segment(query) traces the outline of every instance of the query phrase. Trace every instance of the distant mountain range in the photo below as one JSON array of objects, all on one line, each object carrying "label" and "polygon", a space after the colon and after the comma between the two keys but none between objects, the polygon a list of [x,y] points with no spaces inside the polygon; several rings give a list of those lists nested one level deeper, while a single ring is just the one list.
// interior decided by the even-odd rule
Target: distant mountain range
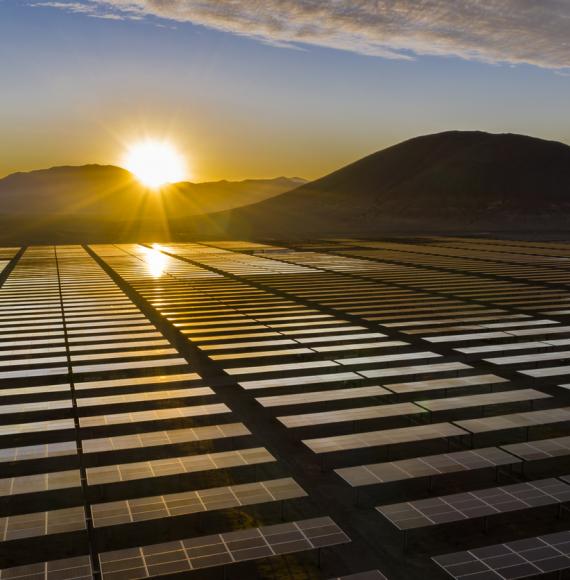
[{"label": "distant mountain range", "polygon": [[143,187],[130,172],[116,166],[86,165],[59,167],[10,175],[0,180],[0,243],[68,243],[146,240],[166,240],[183,235],[198,216],[222,211],[258,202],[304,184],[305,180],[298,178],[254,179],[235,182],[224,181],[200,183],[183,182],[169,185],[156,192]]},{"label": "distant mountain range", "polygon": [[405,232],[501,230],[505,231],[570,230],[570,147],[564,144],[520,135],[453,131],[414,138],[365,157],[322,178],[270,199],[214,216],[209,216],[209,229],[214,222],[222,229],[237,235],[282,236],[313,234],[359,234],[368,235],[399,231]]},{"label": "distant mountain range", "polygon": [[159,206],[170,219],[222,211],[245,205],[252,204],[289,190],[306,182],[300,178],[255,179],[236,182],[223,181],[199,183],[182,182],[166,186],[159,192],[150,191],[139,184],[130,172],[115,166],[87,165],[60,167],[10,175],[0,180],[0,215],[41,216],[88,216],[111,220],[122,220],[134,214],[140,219],[153,218]]},{"label": "distant mountain range", "polygon": [[20,242],[33,241],[115,241],[141,239],[185,239],[226,236],[280,238],[340,234],[373,236],[385,233],[464,232],[488,231],[519,232],[570,231],[570,147],[564,144],[520,135],[453,131],[414,138],[373,154],[310,183],[297,179],[254,180],[197,184],[186,183],[174,184],[157,193],[150,193],[140,186],[127,171],[110,166],[63,167],[8,176],[0,181],[0,241]]}]

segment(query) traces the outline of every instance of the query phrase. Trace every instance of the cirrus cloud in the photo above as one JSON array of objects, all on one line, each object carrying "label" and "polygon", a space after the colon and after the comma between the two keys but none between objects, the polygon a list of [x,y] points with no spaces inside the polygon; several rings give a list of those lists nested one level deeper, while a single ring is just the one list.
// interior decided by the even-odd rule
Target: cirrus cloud
[{"label": "cirrus cloud", "polygon": [[570,68],[570,0],[564,0],[247,0],[103,0],[39,1],[32,5],[65,10],[93,17],[117,19],[138,19],[153,17],[178,22],[186,22],[253,38],[281,46],[315,45],[394,59],[413,59],[416,55],[449,56],[494,63],[529,64],[552,69]]}]

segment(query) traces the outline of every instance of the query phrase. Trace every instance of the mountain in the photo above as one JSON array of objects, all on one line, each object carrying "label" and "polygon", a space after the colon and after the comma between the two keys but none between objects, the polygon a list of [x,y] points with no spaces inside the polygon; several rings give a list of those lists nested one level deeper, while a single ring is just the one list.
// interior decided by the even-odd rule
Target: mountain
[{"label": "mountain", "polygon": [[274,179],[196,183],[184,182],[168,185],[159,192],[150,191],[141,186],[128,171],[114,166],[86,165],[81,166],[58,167],[25,173],[15,173],[0,180],[0,216],[71,216],[75,218],[85,216],[111,220],[122,220],[135,213],[139,219],[152,218],[156,211],[162,211],[172,218],[176,218],[221,211],[257,202],[291,189],[303,183],[303,179],[282,177]]},{"label": "mountain", "polygon": [[182,182],[166,186],[159,191],[149,190],[141,186],[130,172],[114,166],[87,165],[54,168],[10,175],[0,180],[0,244],[44,243],[71,243],[155,240],[160,241],[184,237],[190,224],[200,215],[226,210],[257,202],[291,189],[305,182],[302,178],[284,178],[230,182],[226,181],[203,183]]},{"label": "mountain", "polygon": [[322,234],[375,234],[387,231],[452,231],[501,230],[505,231],[562,230],[570,228],[570,147],[564,144],[515,134],[494,134],[466,131],[452,131],[414,138],[370,155],[317,180],[267,200],[213,216],[198,228],[204,235],[214,222],[219,229],[235,235],[270,235],[276,237]]},{"label": "mountain", "polygon": [[453,131],[418,137],[377,152],[310,183],[297,179],[255,180],[198,184],[186,183],[173,184],[156,193],[143,189],[126,170],[110,166],[63,167],[8,176],[0,181],[0,242],[5,243],[164,240],[172,239],[185,240],[200,237],[236,237],[279,238],[336,235],[380,235],[384,233],[481,232],[561,232],[570,230],[570,146],[521,135]]}]

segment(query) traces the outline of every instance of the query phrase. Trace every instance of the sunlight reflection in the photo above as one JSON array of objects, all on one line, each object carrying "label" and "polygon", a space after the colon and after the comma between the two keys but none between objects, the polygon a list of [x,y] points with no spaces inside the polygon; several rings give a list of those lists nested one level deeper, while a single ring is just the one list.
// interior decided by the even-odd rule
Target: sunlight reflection
[{"label": "sunlight reflection", "polygon": [[167,256],[160,251],[160,244],[153,244],[152,249],[148,248],[145,257],[145,262],[150,275],[154,278],[160,278],[164,273],[166,266]]}]

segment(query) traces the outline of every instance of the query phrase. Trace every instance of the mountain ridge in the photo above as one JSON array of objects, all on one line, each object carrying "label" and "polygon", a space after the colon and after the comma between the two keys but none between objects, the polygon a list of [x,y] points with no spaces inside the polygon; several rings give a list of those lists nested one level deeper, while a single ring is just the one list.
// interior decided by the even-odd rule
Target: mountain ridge
[{"label": "mountain ridge", "polygon": [[[306,181],[301,178],[280,177],[267,179],[247,179],[239,181],[219,180],[221,181],[195,183],[187,181],[165,185],[158,193],[142,186],[131,173],[124,169],[113,165],[87,164],[82,165],[67,165],[10,174],[0,180],[0,215],[97,215],[105,219],[125,219],[124,211],[133,206],[139,206],[145,201],[149,202],[153,212],[164,200],[174,218],[210,213],[258,201],[296,187]],[[151,213],[138,218],[152,217]]]},{"label": "mountain ridge", "polygon": [[[10,194],[22,208],[19,192],[6,193],[6,178],[0,181],[0,233],[11,240],[18,241],[22,226],[42,240],[133,240],[160,236],[161,240],[223,237],[276,238],[324,236],[333,234],[374,236],[390,233],[561,231],[570,230],[570,146],[559,142],[510,133],[493,134],[480,131],[447,131],[410,139],[366,156],[314,181],[299,184],[296,179],[225,181],[199,184],[185,183],[167,186],[158,194],[151,194],[134,183],[132,175],[119,167],[94,165],[80,166],[88,178],[81,183],[60,179],[36,193],[36,203],[25,202],[24,208],[35,207],[35,212],[21,213],[17,226],[9,210]],[[65,215],[56,212],[49,188],[66,189]],[[78,171],[77,166],[64,166],[40,174],[53,177],[55,170],[59,177]],[[111,188],[104,174],[122,177]],[[270,183],[269,190],[251,188]]]},{"label": "mountain ridge", "polygon": [[494,134],[478,131],[448,131],[413,138],[374,153],[347,165],[325,176],[267,200],[214,216],[210,220],[233,232],[256,233],[269,232],[291,235],[310,231],[326,233],[367,233],[415,229],[420,231],[501,228],[505,229],[570,227],[570,146],[559,142],[510,133]]}]

